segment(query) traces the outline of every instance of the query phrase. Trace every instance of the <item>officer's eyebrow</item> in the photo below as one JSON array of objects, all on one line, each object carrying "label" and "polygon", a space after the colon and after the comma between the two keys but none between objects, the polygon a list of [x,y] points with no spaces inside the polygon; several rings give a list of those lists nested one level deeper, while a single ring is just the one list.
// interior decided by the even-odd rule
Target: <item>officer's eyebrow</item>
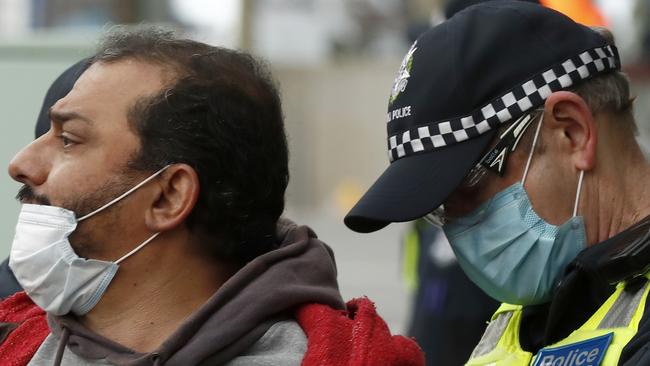
[{"label": "officer's eyebrow", "polygon": [[68,121],[73,120],[80,120],[89,124],[93,124],[93,121],[86,117],[76,112],[72,111],[61,111],[55,110],[51,107],[48,113],[51,121],[55,123],[62,124]]}]

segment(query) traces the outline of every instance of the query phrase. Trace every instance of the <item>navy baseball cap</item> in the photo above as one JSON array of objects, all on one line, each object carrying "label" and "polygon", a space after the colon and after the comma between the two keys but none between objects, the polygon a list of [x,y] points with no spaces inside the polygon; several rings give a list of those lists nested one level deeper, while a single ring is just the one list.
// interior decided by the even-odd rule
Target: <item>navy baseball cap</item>
[{"label": "navy baseball cap", "polygon": [[485,152],[501,124],[511,121],[541,106],[551,93],[570,88],[582,81],[596,75],[621,69],[617,49],[595,31],[574,21],[558,12],[530,2],[511,0],[497,0],[474,5],[458,13],[448,20],[420,35],[403,59],[391,91],[386,118],[390,165],[346,216],[344,222],[351,229],[358,232],[377,231],[392,222],[404,222],[422,217],[441,205],[460,183]]},{"label": "navy baseball cap", "polygon": [[37,138],[46,133],[50,128],[50,123],[49,110],[58,100],[66,96],[72,89],[74,85],[83,72],[89,67],[91,59],[87,58],[77,62],[64,71],[51,85],[46,94],[38,116],[35,131],[35,137]]}]

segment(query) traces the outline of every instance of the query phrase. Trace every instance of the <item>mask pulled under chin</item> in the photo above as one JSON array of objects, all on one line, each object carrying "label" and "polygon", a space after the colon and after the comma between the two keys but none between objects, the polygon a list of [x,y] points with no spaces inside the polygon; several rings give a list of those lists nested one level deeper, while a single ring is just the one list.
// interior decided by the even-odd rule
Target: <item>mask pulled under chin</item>
[{"label": "mask pulled under chin", "polygon": [[48,313],[59,316],[71,313],[78,315],[84,315],[96,305],[104,294],[115,275],[121,262],[141,249],[155,238],[159,233],[154,234],[131,251],[114,262],[81,258],[74,251],[68,238],[76,228],[79,221],[85,220],[118,202],[163,172],[169,166],[166,166],[118,197],[89,214],[77,219],[74,212],[60,207],[43,205],[23,204],[19,216],[9,258],[9,265],[17,280],[30,298],[40,307]]},{"label": "mask pulled under chin", "polygon": [[68,238],[77,226],[74,212],[59,207],[24,204],[20,213],[10,256],[9,265],[20,284],[33,301],[47,312],[56,315],[63,315],[71,312],[77,315],[83,315],[95,306],[107,288],[117,271],[119,265],[113,262],[79,258],[70,245]]}]

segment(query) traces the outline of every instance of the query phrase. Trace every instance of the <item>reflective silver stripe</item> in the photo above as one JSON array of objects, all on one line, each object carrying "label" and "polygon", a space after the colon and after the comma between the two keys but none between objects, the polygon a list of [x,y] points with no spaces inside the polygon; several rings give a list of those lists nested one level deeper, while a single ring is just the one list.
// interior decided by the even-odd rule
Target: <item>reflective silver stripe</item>
[{"label": "reflective silver stripe", "polygon": [[623,327],[627,327],[631,320],[642,299],[644,292],[648,285],[647,281],[641,288],[634,292],[623,291],[615,301],[614,303],[599,325],[597,329],[605,329]]},{"label": "reflective silver stripe", "polygon": [[498,314],[497,318],[489,323],[480,341],[471,354],[470,359],[473,359],[487,354],[493,350],[502,336],[508,325],[513,313],[510,311]]}]

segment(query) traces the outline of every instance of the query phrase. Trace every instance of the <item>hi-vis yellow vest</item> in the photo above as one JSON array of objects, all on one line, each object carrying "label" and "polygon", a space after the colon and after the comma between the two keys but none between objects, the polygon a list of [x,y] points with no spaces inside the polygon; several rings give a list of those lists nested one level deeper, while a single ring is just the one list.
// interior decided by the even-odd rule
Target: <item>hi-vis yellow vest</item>
[{"label": "hi-vis yellow vest", "polygon": [[520,346],[519,333],[522,311],[522,306],[503,304],[493,316],[481,340],[474,350],[465,366],[613,366],[617,365],[623,349],[638,331],[638,325],[643,315],[646,301],[650,287],[647,280],[641,287],[635,290],[625,290],[625,283],[619,283],[615,291],[587,322],[560,342],[541,349],[537,355],[524,351]]}]

